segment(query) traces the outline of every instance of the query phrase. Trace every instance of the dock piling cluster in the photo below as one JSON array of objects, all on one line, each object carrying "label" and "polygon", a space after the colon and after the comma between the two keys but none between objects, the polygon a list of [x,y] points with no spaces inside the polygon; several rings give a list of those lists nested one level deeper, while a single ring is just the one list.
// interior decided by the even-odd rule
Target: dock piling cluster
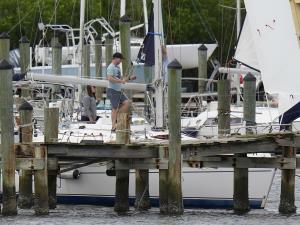
[{"label": "dock piling cluster", "polygon": [[[49,209],[55,208],[57,203],[56,198],[57,177],[60,172],[59,161],[76,158],[115,161],[116,179],[115,205],[114,210],[119,214],[123,214],[129,211],[129,170],[133,168],[136,172],[136,194],[135,207],[139,210],[146,210],[150,208],[149,179],[149,169],[155,169],[159,171],[159,194],[160,214],[179,215],[184,213],[181,175],[183,165],[195,168],[214,167],[234,168],[234,198],[233,208],[236,213],[246,213],[249,209],[248,176],[248,168],[259,166],[263,168],[278,168],[282,170],[281,191],[279,213],[288,214],[296,212],[295,201],[295,169],[300,167],[300,159],[296,155],[296,147],[300,147],[300,135],[291,131],[279,134],[255,135],[255,90],[256,80],[254,76],[249,73],[244,80],[244,120],[246,124],[246,136],[240,137],[230,137],[230,79],[218,80],[218,89],[219,111],[218,122],[220,139],[214,142],[192,141],[181,141],[181,83],[182,67],[177,60],[170,63],[168,67],[169,80],[168,87],[168,119],[169,139],[165,140],[140,143],[130,143],[130,113],[119,112],[117,120],[116,143],[103,144],[83,143],[78,144],[66,143],[58,143],[59,110],[55,108],[45,108],[44,115],[45,139],[43,143],[32,143],[32,106],[24,100],[18,110],[20,115],[20,144],[14,144],[14,130],[12,80],[12,67],[9,63],[8,53],[9,49],[9,36],[5,34],[0,34],[0,103],[1,145],[1,162],[3,191],[2,206],[2,216],[17,215],[17,200],[15,182],[15,174],[16,170],[20,171],[19,194],[18,204],[20,208],[31,208],[34,199],[34,210],[36,215],[49,215]],[[22,72],[28,67],[28,42],[23,38],[20,43]],[[58,46],[53,46],[54,61],[53,70],[59,74],[61,67],[61,49],[54,49]],[[278,153],[278,148],[282,149],[282,155],[278,156],[250,158],[246,154],[255,153]],[[106,56],[107,62],[111,61],[113,40],[109,35],[106,40]],[[101,58],[101,42],[98,40],[96,48],[97,58]],[[101,77],[101,63],[97,67],[97,76]],[[89,52],[83,64],[88,65]],[[122,21],[124,27],[128,28],[128,21]],[[28,98],[28,93],[24,92],[24,98]],[[202,82],[198,89],[203,90]],[[34,175],[34,194],[32,185]]]}]

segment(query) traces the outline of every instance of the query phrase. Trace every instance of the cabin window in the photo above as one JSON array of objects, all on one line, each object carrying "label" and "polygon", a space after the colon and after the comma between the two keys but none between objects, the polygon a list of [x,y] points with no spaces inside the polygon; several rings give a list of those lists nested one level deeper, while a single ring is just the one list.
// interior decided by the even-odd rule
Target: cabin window
[{"label": "cabin window", "polygon": [[231,118],[230,120],[230,124],[235,125],[233,124],[238,124],[242,123],[242,118],[234,117],[236,118]]},{"label": "cabin window", "polygon": [[300,0],[290,0],[290,2],[292,13],[293,18],[296,31],[298,39],[298,43],[300,47]]},{"label": "cabin window", "polygon": [[204,122],[204,126],[214,126],[218,125],[218,119],[216,118],[209,118]]},{"label": "cabin window", "polygon": [[[204,126],[214,126],[218,125],[218,118],[209,118],[205,121]],[[232,125],[237,124],[241,124],[242,122],[242,118],[234,117],[235,118],[230,118],[230,124]]]}]

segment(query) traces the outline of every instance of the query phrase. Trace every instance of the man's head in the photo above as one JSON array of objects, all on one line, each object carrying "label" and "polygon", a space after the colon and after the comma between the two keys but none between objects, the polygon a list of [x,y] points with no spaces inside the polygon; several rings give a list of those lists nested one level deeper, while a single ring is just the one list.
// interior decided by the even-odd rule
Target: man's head
[{"label": "man's head", "polygon": [[119,52],[117,52],[113,54],[113,56],[112,60],[115,65],[119,65],[122,61],[124,59],[123,55]]}]

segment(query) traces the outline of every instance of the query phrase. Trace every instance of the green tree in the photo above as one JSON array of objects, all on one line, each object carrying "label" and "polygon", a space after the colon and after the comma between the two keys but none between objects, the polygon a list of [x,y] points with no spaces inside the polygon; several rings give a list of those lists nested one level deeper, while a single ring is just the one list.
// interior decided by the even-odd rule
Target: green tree
[{"label": "green tree", "polygon": [[[225,9],[220,5],[235,6],[235,0],[162,0],[163,6],[163,14],[166,40],[168,44],[178,43],[190,43],[213,42],[217,40],[219,47],[213,56],[220,60],[222,64],[226,63],[227,56],[229,51],[229,58],[232,56],[236,39],[234,25],[236,11]],[[38,29],[38,23],[42,22],[45,24],[50,23],[67,24],[73,27],[79,27],[80,0],[0,0],[0,32],[9,32],[12,48],[17,48],[19,39],[22,35],[26,35],[34,46],[42,37],[42,33]],[[118,30],[120,4],[118,0],[87,0],[86,13],[86,21],[98,17],[102,16],[107,19],[115,30]],[[143,22],[142,0],[127,0],[127,14],[132,20],[132,24],[136,25]],[[48,31],[43,43],[48,44],[53,33]],[[134,34],[142,36],[144,31],[142,29]],[[64,36],[60,36],[61,42],[65,41]],[[99,27],[98,27],[99,31],[106,32]],[[152,1],[148,0],[149,7]],[[208,32],[209,28],[212,31]]]}]

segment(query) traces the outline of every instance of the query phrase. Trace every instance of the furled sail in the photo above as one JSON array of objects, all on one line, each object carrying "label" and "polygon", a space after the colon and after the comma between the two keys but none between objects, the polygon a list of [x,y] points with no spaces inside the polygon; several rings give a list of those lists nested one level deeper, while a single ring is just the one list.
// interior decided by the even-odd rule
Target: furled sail
[{"label": "furled sail", "polygon": [[[196,68],[198,65],[198,48],[203,44],[202,43],[198,44],[182,44],[168,45],[166,46],[168,59],[169,63],[175,59],[179,60],[183,68],[183,69],[187,69]],[[143,44],[140,49],[137,58],[137,62],[144,63],[149,66],[154,66],[154,36],[159,34],[154,33],[154,22],[153,9],[152,7],[151,12],[149,17],[148,32],[144,39]],[[205,44],[208,50],[207,55],[207,60],[212,55],[217,46],[217,43],[210,44]]]},{"label": "furled sail", "polygon": [[146,66],[152,66],[155,64],[154,51],[154,18],[153,7],[151,7],[151,10],[149,18],[148,28],[148,32],[146,35],[142,45],[138,54],[138,60],[136,61],[140,62],[145,63]]}]

